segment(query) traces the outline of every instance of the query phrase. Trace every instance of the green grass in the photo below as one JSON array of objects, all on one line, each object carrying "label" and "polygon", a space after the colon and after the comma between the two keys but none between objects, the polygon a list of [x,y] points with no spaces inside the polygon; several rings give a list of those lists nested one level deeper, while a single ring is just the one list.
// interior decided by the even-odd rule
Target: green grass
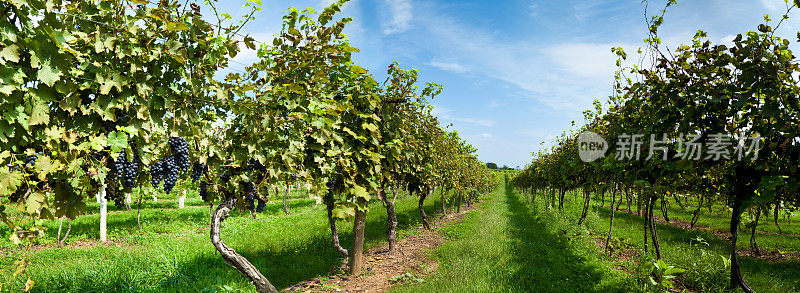
[{"label": "green grass", "polygon": [[[759,233],[757,232],[778,233],[779,229],[774,223],[771,210],[768,218],[762,214],[762,216],[756,228],[756,239],[760,248],[770,250],[778,249],[782,251],[800,252],[800,218],[795,215],[792,216],[794,220],[790,223],[784,219],[785,211],[780,211],[779,218],[780,232],[793,235],[779,235]],[[712,208],[712,212],[709,213],[707,208],[701,209],[699,219],[697,225],[727,232],[729,231],[730,213],[727,208],[720,204],[715,204]],[[673,203],[669,204],[668,216],[672,219],[678,219],[686,222],[690,222],[692,217],[692,213],[696,207],[696,203],[692,202],[690,206],[685,206],[686,210],[680,208],[677,204]],[[740,240],[736,246],[740,249],[749,249],[750,229],[745,229],[744,222],[740,228]],[[754,220],[754,215],[745,213],[743,216],[743,222]],[[656,215],[660,217],[664,217],[659,210]]]},{"label": "green grass", "polygon": [[[238,291],[253,292],[254,288],[245,277],[226,264],[211,245],[208,233],[209,211],[207,206],[195,206],[180,210],[164,210],[152,207],[142,211],[142,232],[138,231],[136,225],[136,211],[109,215],[109,237],[123,242],[125,246],[104,245],[87,248],[46,249],[32,252],[28,259],[32,262],[27,271],[35,283],[34,292],[195,292]],[[270,204],[264,214],[254,220],[247,214],[233,213],[223,224],[222,237],[225,242],[247,258],[278,288],[284,288],[311,277],[327,275],[340,261],[339,253],[333,249],[323,205],[315,205],[312,200],[297,200],[292,202],[292,216],[283,215],[282,204],[276,200]],[[366,247],[374,247],[385,243],[386,210],[377,202],[371,202],[367,220]],[[399,198],[396,206],[400,236],[404,235],[403,229],[418,225],[417,197]],[[89,215],[73,221],[74,239],[97,237],[97,215]],[[338,224],[343,246],[350,248],[352,224],[341,220]],[[426,211],[430,216],[442,204],[433,197],[426,202]],[[18,255],[13,253],[0,259],[0,267],[9,268]],[[3,289],[21,288],[24,281],[17,279]],[[5,281],[8,275],[2,274],[0,281]]]},{"label": "green grass", "polygon": [[[666,225],[658,224],[659,239],[664,260],[688,271],[680,277],[683,282],[697,289],[714,292],[726,290],[729,283],[729,271],[721,257],[729,257],[729,245],[726,240],[707,232],[695,230],[686,230]],[[800,260],[793,259],[774,263],[747,257],[740,257],[743,273],[748,284],[757,292],[800,292]],[[641,252],[643,245],[643,221],[641,217],[625,213],[616,213],[614,225],[614,237],[619,238]],[[604,237],[608,233],[610,210],[594,206],[590,211],[585,225],[593,234]],[[756,235],[762,248],[791,247],[799,247],[797,237],[783,236]],[[568,222],[575,223],[579,217],[582,202],[575,200],[566,202],[564,214]],[[704,224],[711,226],[720,226],[728,220],[725,215],[704,215]],[[749,235],[740,231],[739,248],[749,248]],[[640,264],[630,264],[628,268],[632,271],[641,270]],[[697,237],[704,239],[709,245],[698,244]],[[672,216],[679,214],[673,210]]]},{"label": "green grass", "polygon": [[485,201],[481,209],[470,211],[461,223],[439,228],[450,240],[436,250],[433,256],[439,263],[439,271],[420,284],[397,288],[398,292],[627,292],[634,288],[633,279],[626,273],[612,269],[609,263],[596,254],[596,247],[589,243],[585,231],[557,220],[557,215],[521,201],[520,197],[509,190],[502,188]]},{"label": "green grass", "polygon": [[[131,212],[127,212],[124,206],[118,207],[109,201],[108,208],[107,231],[109,239],[122,239],[135,240],[141,236],[152,234],[161,234],[197,228],[197,223],[203,222],[207,223],[210,219],[208,204],[202,201],[194,190],[187,192],[184,209],[178,209],[178,199],[180,192],[174,191],[170,194],[159,193],[157,202],[153,200],[146,189],[142,202],[142,231],[138,232],[137,219],[137,214],[139,195],[140,190],[134,190],[132,197]],[[99,239],[99,213],[100,205],[92,198],[85,210],[85,215],[72,221],[72,229],[66,242]],[[56,243],[60,221],[44,221],[43,226],[47,229],[44,236],[34,239],[35,244],[51,245]],[[289,196],[289,205],[292,210],[314,204],[314,200],[309,200],[307,194],[294,189]],[[283,193],[279,197],[273,197],[268,203],[264,213],[268,215],[284,213],[281,200]],[[8,248],[15,247],[8,238],[10,231],[9,227],[5,225],[0,225],[0,247]],[[64,219],[62,233],[66,232],[68,222]],[[6,209],[13,212],[13,208]]]}]

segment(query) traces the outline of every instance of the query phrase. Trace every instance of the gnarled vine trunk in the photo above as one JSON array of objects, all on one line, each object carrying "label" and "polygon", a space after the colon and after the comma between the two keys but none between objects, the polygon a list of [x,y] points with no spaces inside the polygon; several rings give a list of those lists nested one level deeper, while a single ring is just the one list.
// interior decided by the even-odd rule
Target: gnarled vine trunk
[{"label": "gnarled vine trunk", "polygon": [[699,213],[702,207],[704,199],[704,197],[705,196],[701,195],[699,201],[697,209],[694,211],[693,216],[690,223],[690,227],[693,228],[698,220],[699,220]]},{"label": "gnarled vine trunk", "polygon": [[761,210],[760,206],[756,206],[756,214],[757,212],[756,218],[753,224],[751,232],[750,244],[751,248],[756,255],[760,255],[760,250],[758,246],[755,238],[757,225],[761,216]]},{"label": "gnarled vine trunk", "polygon": [[291,210],[290,212],[289,206],[287,202],[287,199],[289,195],[290,190],[289,187],[289,182],[286,182],[286,189],[285,193],[283,197],[283,207],[285,214],[290,215],[291,215]]},{"label": "gnarled vine trunk", "polygon": [[578,222],[577,225],[581,225],[585,220],[588,214],[589,206],[591,197],[591,193],[588,189],[584,189],[583,191],[584,195],[584,203],[582,212],[581,217]]},{"label": "gnarled vine trunk", "polygon": [[654,208],[656,204],[657,197],[652,194],[650,194],[649,212],[648,213],[649,220],[648,221],[650,225],[650,230],[651,238],[654,250],[656,253],[656,257],[658,260],[662,259],[660,247],[660,244],[658,240],[657,227],[656,229],[657,224],[654,217]]},{"label": "gnarled vine trunk", "polygon": [[428,193],[432,193],[432,190],[427,190],[425,191],[420,193],[419,197],[420,195],[418,206],[421,215],[423,227],[426,229],[431,229],[431,227],[427,214],[425,213],[424,206],[424,202],[428,194]]},{"label": "gnarled vine trunk", "polygon": [[221,224],[228,216],[230,211],[234,208],[236,199],[231,196],[227,196],[217,208],[213,214],[210,234],[211,242],[220,253],[223,259],[247,277],[254,285],[259,293],[270,292],[279,292],[261,272],[244,257],[231,248],[227,247],[220,237],[220,232]]},{"label": "gnarled vine trunk", "polygon": [[741,273],[736,246],[738,238],[738,228],[741,218],[742,208],[742,204],[739,200],[735,200],[734,202],[730,225],[731,239],[731,271],[730,273],[731,287],[741,287],[745,292],[750,293],[754,292],[745,281]]},{"label": "gnarled vine trunk", "polygon": [[461,207],[462,203],[463,193],[459,192],[458,195],[457,209],[456,213],[460,213],[461,211]]},{"label": "gnarled vine trunk", "polygon": [[746,207],[745,202],[754,195],[755,189],[759,182],[760,178],[756,178],[758,174],[753,170],[741,166],[736,168],[734,175],[733,192],[728,198],[728,202],[733,201],[730,225],[731,241],[731,264],[730,279],[732,288],[739,287],[746,293],[752,293],[754,292],[745,281],[742,275],[738,258],[737,250],[738,232],[738,227],[741,221],[741,215]]},{"label": "gnarled vine trunk", "polygon": [[608,251],[609,255],[613,254],[611,253],[613,252],[609,250],[609,245],[612,238],[613,232],[613,228],[615,213],[615,199],[617,189],[613,187],[611,195],[611,204],[610,219],[609,230],[605,247],[606,251]]},{"label": "gnarled vine trunk", "polygon": [[774,208],[774,213],[773,215],[774,223],[778,229],[779,230],[779,234],[782,234],[782,231],[778,221],[779,215],[779,206],[778,202],[776,202]]},{"label": "gnarled vine trunk", "polygon": [[333,216],[334,202],[333,194],[330,190],[325,197],[324,201],[326,205],[328,222],[332,235],[333,243],[336,250],[341,254],[343,258],[342,263],[340,266],[342,269],[346,269],[347,265],[349,262],[349,252],[341,246],[335,220]]},{"label": "gnarled vine trunk", "polygon": [[[65,243],[66,240],[70,233],[71,229],[71,220],[70,218],[66,218],[68,219],[68,227],[63,238],[59,235],[61,235],[61,226],[60,224],[58,234],[57,241],[58,247],[62,247]],[[63,225],[63,219],[62,217],[61,222]]]},{"label": "gnarled vine trunk", "polygon": [[393,199],[390,201],[382,185],[380,192],[381,198],[383,202],[387,212],[387,231],[388,251],[393,252],[396,245],[396,230],[397,222],[394,203],[397,197],[400,188],[397,186],[392,190],[393,194]]},{"label": "gnarled vine trunk", "polygon": [[675,201],[682,210],[685,210],[685,207],[683,203],[679,199],[677,194],[672,194],[672,196]]}]

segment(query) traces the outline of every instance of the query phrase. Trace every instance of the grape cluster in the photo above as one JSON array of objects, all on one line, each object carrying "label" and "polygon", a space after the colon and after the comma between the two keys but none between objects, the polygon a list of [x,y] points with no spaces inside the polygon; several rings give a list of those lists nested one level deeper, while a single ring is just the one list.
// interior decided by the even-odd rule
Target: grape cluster
[{"label": "grape cluster", "polygon": [[35,154],[27,156],[22,163],[16,163],[12,165],[8,166],[10,173],[17,172],[21,172],[25,178],[22,183],[7,199],[11,202],[16,202],[20,200],[31,187],[31,184],[35,185],[39,185],[44,184],[35,176],[27,176],[26,169],[30,170],[33,166],[38,158],[38,157],[43,155],[43,152],[36,152]]},{"label": "grape cluster", "polygon": [[116,160],[109,158],[108,161],[109,162],[113,180],[116,181],[120,179],[122,175],[125,171],[126,163],[126,152],[123,150],[118,156]]},{"label": "grape cluster", "polygon": [[158,188],[159,185],[164,176],[164,173],[163,160],[158,160],[154,162],[153,162],[150,167],[151,181],[153,188]]},{"label": "grape cluster", "polygon": [[244,194],[244,198],[247,204],[247,210],[252,211],[254,211],[255,207],[255,200],[257,197],[256,195],[254,186],[252,182],[243,181],[239,181],[239,184],[241,189]]},{"label": "grape cluster", "polygon": [[116,160],[110,157],[108,159],[109,168],[111,171],[111,177],[112,181],[118,181],[122,179],[123,187],[128,188],[132,188],[134,187],[139,174],[139,158],[137,149],[135,145],[131,144],[131,157],[128,161],[127,154],[124,150],[120,152]]},{"label": "grape cluster", "polygon": [[34,165],[39,156],[43,155],[43,153],[41,152],[37,152],[36,154],[28,156],[25,161],[27,165]]},{"label": "grape cluster", "polygon": [[333,177],[329,179],[329,180],[326,184],[326,188],[327,186],[328,190],[336,190],[336,189],[341,187],[340,184],[340,183],[336,177]]},{"label": "grape cluster", "polygon": [[202,180],[199,185],[199,194],[202,199],[206,202],[210,202],[211,200],[207,192],[208,183],[206,181]]},{"label": "grape cluster", "polygon": [[261,199],[260,197],[256,197],[257,203],[256,209],[254,210],[258,213],[262,213],[266,206],[266,202]]},{"label": "grape cluster", "polygon": [[[173,189],[182,171],[187,171],[191,165],[189,154],[189,144],[185,139],[178,137],[173,137],[168,140],[169,147],[172,154],[154,162],[150,165],[151,183],[154,188],[158,188],[161,181],[164,180],[164,191],[169,194]],[[204,164],[197,170],[192,171],[196,172],[207,169]],[[195,174],[191,175],[194,179]]]},{"label": "grape cluster", "polygon": [[261,163],[257,160],[253,159],[250,159],[249,162],[248,167],[248,171],[251,170],[253,170],[258,171],[262,173],[266,172],[266,166]]},{"label": "grape cluster", "polygon": [[131,149],[132,151],[131,156],[131,160],[126,163],[124,170],[123,183],[126,188],[133,188],[138,177],[139,173],[139,159],[137,149],[135,145],[131,145]]},{"label": "grape cluster", "polygon": [[21,172],[22,170],[22,168],[18,165],[11,165],[13,166],[9,166],[9,171],[13,173],[13,172],[17,171]]},{"label": "grape cluster", "polygon": [[196,182],[201,176],[207,172],[207,165],[198,161],[197,161],[193,164],[192,168],[192,172],[191,176],[192,182]]},{"label": "grape cluster", "polygon": [[180,170],[176,161],[176,157],[174,155],[170,155],[163,159],[163,165],[165,170],[164,175],[164,190],[168,195],[174,187],[178,179],[180,174]]},{"label": "grape cluster", "polygon": [[187,171],[191,164],[189,156],[189,150],[190,146],[188,142],[184,139],[179,137],[173,137],[169,139],[168,144],[170,145],[170,149],[175,158],[175,162],[181,171]]},{"label": "grape cluster", "polygon": [[224,182],[225,182],[229,181],[232,174],[231,169],[229,166],[222,166],[221,169],[221,174],[220,179]]}]

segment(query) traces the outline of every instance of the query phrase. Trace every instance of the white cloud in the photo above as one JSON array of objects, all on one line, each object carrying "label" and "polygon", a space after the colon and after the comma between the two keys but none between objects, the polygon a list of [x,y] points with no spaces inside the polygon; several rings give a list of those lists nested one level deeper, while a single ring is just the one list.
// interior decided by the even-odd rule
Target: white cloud
[{"label": "white cloud", "polygon": [[334,3],[335,2],[337,2],[337,0],[321,0],[320,2],[320,6],[323,8],[327,7]]},{"label": "white cloud", "polygon": [[503,107],[508,105],[508,103],[504,102],[500,102],[496,100],[491,100],[488,107],[490,108],[494,108]]},{"label": "white cloud", "polygon": [[454,62],[446,62],[434,60],[433,61],[426,63],[426,64],[437,68],[446,71],[448,71],[456,73],[463,73],[467,71],[467,69],[462,65],[458,63]]},{"label": "white cloud", "polygon": [[768,10],[772,12],[779,11],[785,11],[786,5],[786,3],[782,0],[761,0],[762,5]]},{"label": "white cloud", "polygon": [[449,121],[462,122],[479,125],[480,126],[489,127],[493,126],[496,122],[490,119],[480,119],[464,117],[455,117],[450,114],[454,111],[445,107],[438,106],[434,106],[434,108],[431,113],[440,119]]},{"label": "white cloud", "polygon": [[532,41],[501,39],[491,32],[461,24],[452,18],[437,11],[425,8],[432,13],[420,15],[414,22],[427,30],[430,35],[425,37],[433,41],[435,45],[447,52],[463,66],[473,73],[485,75],[490,78],[506,82],[520,90],[522,96],[536,100],[547,107],[558,112],[574,114],[590,107],[593,99],[603,99],[611,93],[616,58],[609,48],[619,44],[603,43],[581,43],[543,44]]},{"label": "white cloud", "polygon": [[544,49],[543,53],[558,66],[558,69],[576,77],[598,79],[603,79],[612,76],[615,69],[616,56],[611,52],[610,48],[616,46],[612,44],[572,43],[554,45]]},{"label": "white cloud", "polygon": [[528,6],[529,11],[529,15],[532,16],[538,16],[538,3],[533,3]]},{"label": "white cloud", "polygon": [[490,138],[494,136],[493,135],[489,133],[484,133],[483,132],[482,137],[486,138]]},{"label": "white cloud", "polygon": [[407,0],[386,0],[386,5],[388,5],[391,15],[387,22],[383,22],[383,34],[388,35],[397,33],[401,33],[409,29],[411,21],[413,17],[411,1]]}]

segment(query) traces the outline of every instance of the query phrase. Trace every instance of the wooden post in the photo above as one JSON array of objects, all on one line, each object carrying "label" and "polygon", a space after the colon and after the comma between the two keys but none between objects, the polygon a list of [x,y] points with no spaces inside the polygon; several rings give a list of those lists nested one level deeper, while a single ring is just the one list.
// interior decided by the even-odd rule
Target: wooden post
[{"label": "wooden post", "polygon": [[99,192],[100,210],[100,242],[104,243],[107,239],[107,208],[106,189],[106,185],[104,184]]},{"label": "wooden post", "polygon": [[[353,236],[352,256],[350,259],[351,262],[349,270],[350,275],[356,276],[360,274],[363,263],[364,236],[366,217],[366,211],[358,209],[357,208],[354,221]],[[366,199],[360,196],[357,200],[360,206],[366,207],[367,203]]]},{"label": "wooden post", "polygon": [[179,209],[183,209],[184,208],[184,204],[186,196],[186,189],[182,190],[181,195],[179,198]]}]

